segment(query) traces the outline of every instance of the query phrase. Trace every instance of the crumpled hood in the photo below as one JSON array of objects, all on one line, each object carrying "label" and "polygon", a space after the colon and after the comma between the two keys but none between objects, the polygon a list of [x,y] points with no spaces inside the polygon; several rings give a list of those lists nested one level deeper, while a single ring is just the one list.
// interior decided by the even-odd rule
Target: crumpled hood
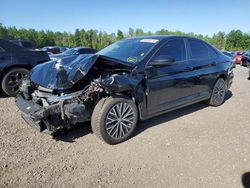
[{"label": "crumpled hood", "polygon": [[[85,54],[83,55],[66,57],[57,61],[50,61],[46,63],[40,64],[35,67],[32,69],[30,77],[31,81],[38,85],[43,87],[46,88],[54,90],[63,90],[70,89],[73,85],[84,77],[89,71],[96,62],[98,58],[108,59],[109,60],[114,61],[114,59],[96,54],[91,54],[87,55]],[[129,67],[135,66],[130,63],[122,62],[117,60],[116,63],[120,63],[125,65]]]}]

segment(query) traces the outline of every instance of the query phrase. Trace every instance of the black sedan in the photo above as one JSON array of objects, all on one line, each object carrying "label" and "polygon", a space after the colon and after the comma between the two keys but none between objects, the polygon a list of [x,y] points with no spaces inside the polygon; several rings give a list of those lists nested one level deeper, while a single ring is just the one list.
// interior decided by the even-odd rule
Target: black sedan
[{"label": "black sedan", "polygon": [[67,57],[72,56],[76,56],[82,54],[93,54],[97,52],[97,50],[96,49],[88,48],[77,47],[75,48],[71,48],[67,50],[62,53],[58,54],[53,54],[49,56],[51,59],[52,60],[56,60]]},{"label": "black sedan", "polygon": [[7,95],[11,96],[15,96],[19,89],[19,86],[21,81],[24,76],[24,75],[28,74],[31,69],[32,68],[36,65],[44,62],[49,60],[49,58],[46,52],[36,51],[29,50],[25,48],[8,41],[3,39],[0,39],[0,76],[1,86],[3,90]]},{"label": "black sedan", "polygon": [[117,42],[107,47],[95,54],[86,56],[82,55],[70,61],[59,60],[36,66],[29,77],[23,81],[20,94],[16,100],[17,107],[23,112],[22,116],[28,124],[40,131],[55,135],[64,130],[68,129],[73,125],[80,122],[91,121],[92,130],[100,139],[110,144],[117,144],[129,138],[133,132],[139,120],[144,120],[197,102],[204,101],[213,106],[218,106],[224,103],[226,93],[232,84],[233,76],[232,60],[204,41],[195,38],[180,36],[147,36],[125,39]]}]

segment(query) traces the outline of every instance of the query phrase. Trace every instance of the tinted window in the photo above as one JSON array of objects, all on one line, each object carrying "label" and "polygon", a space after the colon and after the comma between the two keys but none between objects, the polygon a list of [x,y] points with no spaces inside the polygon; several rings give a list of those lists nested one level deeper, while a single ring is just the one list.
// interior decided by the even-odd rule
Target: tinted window
[{"label": "tinted window", "polygon": [[32,43],[23,41],[22,44],[23,47],[27,48],[32,49],[33,46]]},{"label": "tinted window", "polygon": [[[211,47],[208,45],[206,45],[208,49],[209,58],[210,57],[216,57],[217,56],[217,52]],[[231,54],[227,52],[226,53],[225,55],[229,56],[230,58],[231,56]]]},{"label": "tinted window", "polygon": [[155,57],[162,56],[160,55],[165,55],[170,57],[174,59],[176,61],[181,61],[186,60],[186,53],[184,41],[183,39],[175,39],[177,40],[172,40],[168,42],[162,47],[160,49],[156,54]]},{"label": "tinted window", "polygon": [[191,57],[194,58],[208,58],[209,56],[208,48],[206,44],[200,41],[196,40],[189,40],[189,42],[191,50]]}]

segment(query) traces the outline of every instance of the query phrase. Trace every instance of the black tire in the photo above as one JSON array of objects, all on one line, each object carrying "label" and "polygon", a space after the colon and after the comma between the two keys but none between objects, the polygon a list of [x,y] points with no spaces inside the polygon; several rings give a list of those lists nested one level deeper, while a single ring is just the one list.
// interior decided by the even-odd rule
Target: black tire
[{"label": "black tire", "polygon": [[[22,78],[29,73],[29,70],[22,68],[14,68],[10,70],[4,75],[1,85],[4,92],[8,95],[12,97],[16,96],[17,92],[18,93]],[[16,80],[13,79],[16,78]]]},{"label": "black tire", "polygon": [[208,104],[212,106],[219,106],[224,103],[225,99],[226,91],[226,83],[224,79],[222,78],[218,78],[214,85],[210,99],[207,102]]},{"label": "black tire", "polygon": [[[137,124],[138,118],[138,112],[137,108],[135,104],[132,100],[125,96],[111,96],[102,99],[98,102],[94,109],[91,120],[91,124],[92,130],[96,136],[106,143],[111,144],[111,145],[120,143],[128,139],[132,134]],[[128,118],[126,117],[131,118],[129,124],[128,121],[129,120],[123,121],[123,118]],[[116,108],[120,106],[121,106],[120,111],[120,113]],[[131,116],[129,116],[125,117],[127,113],[129,115],[130,114],[131,111]],[[114,121],[112,121],[112,118],[118,118]],[[126,107],[128,107],[127,111],[126,112]],[[125,114],[120,116],[119,115],[119,114]],[[117,123],[117,126],[113,125]],[[127,124],[125,127],[124,124]],[[113,114],[117,116],[113,116],[113,115]],[[124,134],[122,137],[122,133]],[[116,137],[117,135],[117,138],[113,138]]]}]

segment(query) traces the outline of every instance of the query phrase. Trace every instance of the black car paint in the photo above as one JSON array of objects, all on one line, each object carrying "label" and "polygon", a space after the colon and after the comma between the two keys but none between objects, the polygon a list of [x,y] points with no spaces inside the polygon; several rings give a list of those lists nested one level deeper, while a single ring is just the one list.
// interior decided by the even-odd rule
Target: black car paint
[{"label": "black car paint", "polygon": [[96,49],[88,48],[84,48],[78,47],[80,48],[75,48],[75,53],[71,55],[69,55],[62,53],[57,54],[53,54],[49,56],[52,60],[57,59],[59,59],[71,56],[77,56],[81,54],[93,54],[97,52],[97,50]]},{"label": "black car paint", "polygon": [[50,60],[46,52],[30,50],[3,39],[0,39],[0,47],[4,50],[0,52],[0,79],[2,79],[2,78],[7,71],[13,68],[18,67],[29,69],[29,70],[38,64],[45,62],[49,60]]},{"label": "black car paint", "polygon": [[[215,57],[203,59],[192,59],[190,53],[189,39],[198,40],[190,37],[168,36],[149,36],[140,38],[151,38],[159,40],[159,41],[147,55],[146,55],[142,61],[136,64],[125,62],[108,57],[93,55],[88,58],[93,60],[87,63],[85,68],[82,69],[77,66],[77,71],[74,70],[75,75],[67,73],[65,81],[69,81],[74,83],[65,87],[57,87],[52,78],[45,81],[37,79],[41,73],[39,70],[49,71],[42,77],[50,77],[46,74],[53,74],[53,78],[60,81],[62,74],[56,74],[52,69],[54,62],[42,65],[41,65],[33,70],[31,76],[31,82],[37,85],[56,91],[65,92],[69,99],[66,100],[71,100],[76,96],[72,96],[70,87],[74,87],[83,77],[89,73],[99,60],[103,60],[114,65],[122,65],[126,71],[121,71],[120,73],[114,74],[102,79],[102,78],[96,80],[97,85],[104,90],[107,95],[115,95],[124,94],[130,96],[136,104],[138,108],[141,120],[142,120],[185,106],[210,98],[215,81],[220,77],[226,79],[227,83],[227,90],[231,86],[233,77],[232,62],[219,51],[203,41],[202,43],[204,43],[215,51],[216,55]],[[171,65],[165,66],[151,66],[152,57],[164,44],[171,40],[175,40],[176,39],[184,40],[187,57],[185,61],[175,62]],[[21,104],[25,103],[26,99],[23,95],[19,95],[17,99],[17,105],[27,116],[34,115],[23,108]],[[62,108],[61,116],[65,110],[62,104],[58,103],[57,109]],[[53,112],[53,108],[49,113],[57,114],[59,112]],[[51,67],[50,70],[45,67],[47,66]],[[59,96],[57,100],[58,102],[60,97]],[[72,79],[77,77],[77,79]]]},{"label": "black car paint", "polygon": [[242,66],[248,66],[250,63],[250,51],[247,51],[243,53],[241,61],[242,62]]}]

